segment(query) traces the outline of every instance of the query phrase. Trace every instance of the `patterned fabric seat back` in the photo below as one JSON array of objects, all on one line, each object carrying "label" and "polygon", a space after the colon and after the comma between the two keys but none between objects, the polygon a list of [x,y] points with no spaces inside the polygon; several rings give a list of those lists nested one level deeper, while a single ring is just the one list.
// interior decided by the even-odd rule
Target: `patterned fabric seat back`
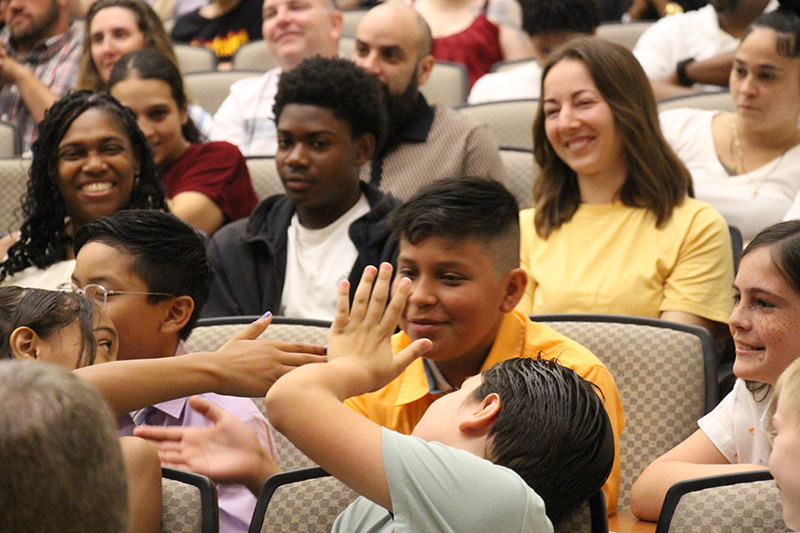
[{"label": "patterned fabric seat back", "polygon": [[621,474],[619,509],[629,508],[629,495],[631,486],[648,464],[692,434],[697,428],[696,421],[717,404],[718,397],[714,348],[710,334],[702,328],[673,323],[664,320],[606,315],[542,315],[531,317],[535,321],[542,322],[586,347],[607,366],[614,378],[620,394],[626,421],[620,440]]}]

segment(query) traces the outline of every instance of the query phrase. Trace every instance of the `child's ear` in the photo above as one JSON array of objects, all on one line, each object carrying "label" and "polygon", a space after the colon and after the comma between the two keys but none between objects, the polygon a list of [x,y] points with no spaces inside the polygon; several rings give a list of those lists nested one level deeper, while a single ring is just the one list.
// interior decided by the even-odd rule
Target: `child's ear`
[{"label": "child's ear", "polygon": [[178,332],[185,326],[191,317],[194,309],[194,300],[189,296],[184,295],[177,297],[172,300],[164,303],[169,306],[161,325],[161,332],[167,334]]},{"label": "child's ear", "polygon": [[527,274],[522,268],[514,268],[506,276],[503,287],[503,299],[501,305],[502,312],[507,313],[511,312],[516,306],[524,295],[525,288],[527,284]]},{"label": "child's ear", "polygon": [[18,359],[37,359],[39,347],[40,339],[38,335],[33,330],[26,326],[22,326],[15,329],[11,334],[9,338],[9,343],[12,355]]},{"label": "child's ear", "polygon": [[473,409],[465,410],[464,414],[458,422],[458,428],[461,432],[476,436],[484,434],[488,434],[501,409],[502,405],[500,397],[497,393],[490,393]]},{"label": "child's ear", "polygon": [[357,149],[356,160],[359,165],[360,166],[372,159],[376,146],[375,138],[371,133],[366,133],[354,139]]}]

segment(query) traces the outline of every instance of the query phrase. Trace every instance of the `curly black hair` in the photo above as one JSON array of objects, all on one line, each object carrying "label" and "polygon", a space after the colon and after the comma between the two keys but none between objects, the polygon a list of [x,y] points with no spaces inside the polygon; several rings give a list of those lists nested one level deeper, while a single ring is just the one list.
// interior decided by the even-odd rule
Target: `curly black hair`
[{"label": "curly black hair", "polygon": [[357,66],[350,60],[338,58],[324,58],[317,56],[303,61],[295,68],[280,77],[273,112],[277,123],[283,108],[290,104],[299,104],[317,106],[331,110],[336,118],[349,123],[353,137],[359,137],[368,133],[374,136],[377,151],[385,138],[388,118],[382,101],[382,92],[380,84],[374,76]]},{"label": "curly black hair", "polygon": [[572,32],[588,34],[593,34],[600,23],[600,10],[597,0],[519,0],[522,11],[522,28],[530,36],[549,33],[562,32]]},{"label": "curly black hair", "polygon": [[74,120],[89,109],[101,109],[111,117],[128,137],[138,163],[139,174],[135,180],[127,208],[168,210],[165,197],[148,142],[139,128],[132,112],[122,106],[110,95],[85,90],[71,93],[54,104],[47,112],[39,127],[38,139],[32,144],[33,156],[26,193],[22,201],[22,212],[24,220],[21,226],[19,240],[9,248],[7,259],[0,264],[0,281],[30,266],[34,266],[43,269],[67,258],[72,239],[68,232],[67,222],[69,217],[66,206],[57,184],[58,172],[58,150],[59,144]]}]

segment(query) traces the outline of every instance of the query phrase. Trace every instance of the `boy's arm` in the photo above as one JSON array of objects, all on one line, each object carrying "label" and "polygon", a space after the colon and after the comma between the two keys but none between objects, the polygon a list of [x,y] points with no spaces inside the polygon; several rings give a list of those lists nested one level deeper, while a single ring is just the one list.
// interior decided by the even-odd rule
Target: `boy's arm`
[{"label": "boy's arm", "polygon": [[[328,347],[328,364],[303,367],[279,379],[267,394],[266,405],[271,424],[314,461],[357,492],[390,511],[392,506],[383,460],[381,427],[351,410],[342,403],[347,398],[380,388],[399,375],[406,366],[430,348],[431,344],[427,339],[417,341],[393,356],[390,341],[410,289],[410,282],[407,278],[398,282],[396,294],[387,308],[392,266],[384,262],[377,275],[375,267],[367,267],[356,292],[351,313],[348,301],[349,283],[340,283],[336,317],[332,324]],[[370,297],[373,281],[375,285]]]},{"label": "boy's arm", "polygon": [[271,318],[262,318],[250,325],[228,341],[217,352],[201,352],[166,358],[120,361],[96,365],[75,370],[76,374],[96,386],[109,403],[116,417],[134,410],[169,400],[209,392],[227,395],[252,397],[263,395],[280,376],[299,366],[314,362],[325,362],[324,346],[257,339],[270,322]]}]

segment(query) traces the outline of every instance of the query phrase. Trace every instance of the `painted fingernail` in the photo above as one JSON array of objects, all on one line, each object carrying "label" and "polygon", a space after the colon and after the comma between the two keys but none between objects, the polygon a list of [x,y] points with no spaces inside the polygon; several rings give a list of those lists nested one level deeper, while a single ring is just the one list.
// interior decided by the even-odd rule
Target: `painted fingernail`
[{"label": "painted fingernail", "polygon": [[260,318],[260,319],[264,319],[269,317],[273,314],[269,311],[267,311],[267,312],[263,314]]}]

